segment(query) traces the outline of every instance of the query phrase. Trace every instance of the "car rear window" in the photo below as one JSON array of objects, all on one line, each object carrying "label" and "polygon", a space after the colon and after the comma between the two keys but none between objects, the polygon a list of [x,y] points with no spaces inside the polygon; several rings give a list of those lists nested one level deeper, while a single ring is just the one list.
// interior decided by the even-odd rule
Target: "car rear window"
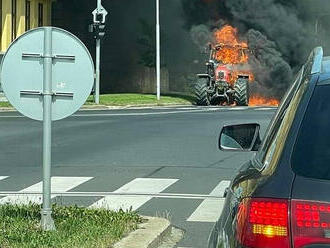
[{"label": "car rear window", "polygon": [[308,106],[301,126],[298,135],[296,144],[292,156],[292,167],[295,173],[302,176],[312,178],[330,180],[330,85],[321,85],[316,87],[310,102]]}]

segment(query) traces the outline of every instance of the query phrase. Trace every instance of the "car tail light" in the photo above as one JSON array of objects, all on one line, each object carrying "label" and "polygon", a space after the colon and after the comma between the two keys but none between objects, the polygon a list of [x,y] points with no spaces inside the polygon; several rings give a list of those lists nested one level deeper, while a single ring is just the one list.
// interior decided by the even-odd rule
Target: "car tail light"
[{"label": "car tail light", "polygon": [[288,200],[279,199],[257,198],[248,198],[243,200],[239,207],[237,217],[237,240],[244,246],[258,248],[266,248],[279,247],[283,248],[290,247],[289,227],[288,220],[289,212],[288,204],[289,206]]},{"label": "car tail light", "polygon": [[315,202],[298,200],[292,200],[292,231],[294,246],[296,248],[303,247],[309,244],[330,244],[330,203]]}]

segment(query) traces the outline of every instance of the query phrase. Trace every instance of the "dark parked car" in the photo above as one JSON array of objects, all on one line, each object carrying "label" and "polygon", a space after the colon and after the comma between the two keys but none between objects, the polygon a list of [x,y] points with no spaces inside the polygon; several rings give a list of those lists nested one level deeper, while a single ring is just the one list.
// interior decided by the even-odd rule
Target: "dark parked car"
[{"label": "dark parked car", "polygon": [[280,248],[293,247],[297,248],[304,247],[313,248],[330,247],[330,57],[323,57],[323,49],[319,47],[314,49],[306,64],[302,67],[284,98],[262,141],[259,138],[259,124],[248,124],[225,126],[222,130],[219,141],[220,150],[249,151],[257,151],[252,159],[242,166],[226,192],[225,204],[220,218],[214,227],[209,239],[209,248],[227,247]]}]

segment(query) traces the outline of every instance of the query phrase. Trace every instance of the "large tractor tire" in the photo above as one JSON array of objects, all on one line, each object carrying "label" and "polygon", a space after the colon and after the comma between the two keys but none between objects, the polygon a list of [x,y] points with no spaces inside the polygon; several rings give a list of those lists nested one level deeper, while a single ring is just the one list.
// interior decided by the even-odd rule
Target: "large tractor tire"
[{"label": "large tractor tire", "polygon": [[248,106],[249,102],[249,82],[247,79],[239,78],[236,82],[234,86],[235,93],[234,94],[234,99],[237,105],[240,106]]},{"label": "large tractor tire", "polygon": [[201,106],[208,106],[210,103],[207,92],[208,82],[209,79],[205,78],[198,78],[197,82],[194,86],[195,101],[196,105]]}]

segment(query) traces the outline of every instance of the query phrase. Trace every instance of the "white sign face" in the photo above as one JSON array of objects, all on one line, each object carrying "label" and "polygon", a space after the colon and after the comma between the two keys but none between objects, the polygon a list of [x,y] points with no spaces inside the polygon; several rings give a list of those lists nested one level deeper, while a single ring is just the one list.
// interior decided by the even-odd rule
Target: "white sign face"
[{"label": "white sign face", "polygon": [[[43,78],[44,62],[44,28],[38,28],[29,31],[21,36],[11,44],[3,58],[1,68],[1,81],[3,90],[8,100],[19,112],[28,117],[37,120],[43,120]],[[70,33],[62,29],[52,27],[52,92],[53,96],[52,107],[52,120],[59,120],[71,115],[79,109],[83,105],[90,94],[94,83],[94,66],[93,61],[89,52],[83,43],[76,37]]]}]

